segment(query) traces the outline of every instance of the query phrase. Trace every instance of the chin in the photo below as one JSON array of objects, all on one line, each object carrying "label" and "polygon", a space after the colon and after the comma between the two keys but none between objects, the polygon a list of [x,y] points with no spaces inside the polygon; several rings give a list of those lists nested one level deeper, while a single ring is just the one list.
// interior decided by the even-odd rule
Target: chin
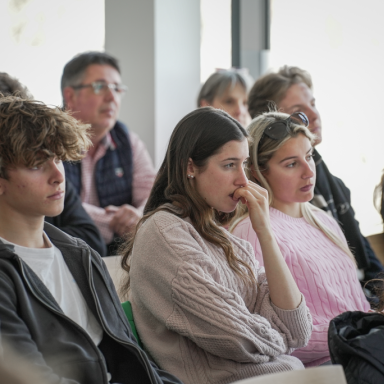
[{"label": "chin", "polygon": [[226,206],[227,207],[223,207],[217,208],[219,207],[214,207],[217,211],[225,213],[229,213],[233,212],[236,208],[238,203],[236,203],[236,205],[230,207]]}]

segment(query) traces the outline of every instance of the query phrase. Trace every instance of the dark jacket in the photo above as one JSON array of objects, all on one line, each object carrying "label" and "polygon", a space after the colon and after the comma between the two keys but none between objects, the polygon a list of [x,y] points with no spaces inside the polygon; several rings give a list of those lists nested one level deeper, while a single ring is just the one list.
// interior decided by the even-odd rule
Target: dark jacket
[{"label": "dark jacket", "polygon": [[[127,127],[122,123],[117,121],[110,132],[113,144],[106,152],[104,156],[97,162],[95,169],[95,184],[99,201],[100,207],[104,208],[110,205],[119,207],[125,204],[132,205],[133,160],[131,144]],[[66,173],[66,177],[72,182],[78,194],[80,195],[82,186],[81,171],[81,162],[73,163],[65,161],[64,165]],[[110,244],[107,244],[107,255],[115,255],[123,240],[116,233],[114,238]]]},{"label": "dark jacket", "polygon": [[[354,211],[351,205],[351,198],[350,191],[343,182],[342,180],[331,174],[319,153],[315,149],[314,154],[314,159],[316,166],[316,180],[313,204],[327,212],[330,212],[339,224],[343,231],[347,241],[356,259],[359,268],[364,270],[365,277],[364,282],[377,277],[378,273],[384,272],[384,268],[379,261],[366,238],[361,233],[358,221],[356,220]],[[323,197],[322,204],[318,199],[319,195]]]},{"label": "dark jacket", "polygon": [[138,345],[133,336],[121,306],[112,282],[104,263],[98,254],[89,248],[83,241],[73,238],[54,227],[46,223],[44,229],[50,239],[60,250],[90,309],[98,320],[104,331],[103,339],[97,348],[85,330],[65,315],[49,291],[33,271],[13,252],[14,247],[0,242],[0,323],[1,337],[0,342],[4,340],[14,347],[18,353],[32,361],[41,371],[46,381],[51,383],[70,384],[78,383],[107,384],[107,369],[112,375],[111,383],[180,383],[175,377],[159,369],[148,358],[146,354]]},{"label": "dark jacket", "polygon": [[[95,183],[100,206],[104,208],[109,205],[119,206],[132,203],[133,160],[132,157],[132,150],[127,127],[118,120],[110,132],[113,144],[106,152],[104,156],[97,162],[95,169]],[[72,163],[65,161],[64,165],[66,173],[66,177],[72,182],[78,194],[81,194],[82,183],[81,178],[81,162]]]},{"label": "dark jacket", "polygon": [[343,366],[348,384],[380,384],[384,383],[384,315],[380,313],[367,313],[357,311],[353,312],[346,312],[331,320],[328,335],[328,341],[332,363],[339,364]]},{"label": "dark jacket", "polygon": [[66,185],[64,205],[64,209],[60,215],[53,217],[45,217],[45,221],[57,227],[69,235],[80,238],[87,243],[90,247],[98,252],[102,256],[106,256],[106,246],[95,224],[83,207],[80,197],[77,193],[70,181],[66,180]]}]

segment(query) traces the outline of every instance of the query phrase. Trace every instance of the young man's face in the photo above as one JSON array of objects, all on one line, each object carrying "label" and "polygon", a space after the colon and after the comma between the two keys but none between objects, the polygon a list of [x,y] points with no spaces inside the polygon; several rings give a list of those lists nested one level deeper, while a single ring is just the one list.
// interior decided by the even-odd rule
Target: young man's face
[{"label": "young man's face", "polygon": [[29,219],[40,218],[46,216],[56,216],[62,212],[64,205],[65,183],[65,176],[63,164],[59,159],[48,159],[38,166],[29,168],[22,166],[14,167],[7,170],[7,179],[0,178],[0,209],[7,214],[13,214]]}]

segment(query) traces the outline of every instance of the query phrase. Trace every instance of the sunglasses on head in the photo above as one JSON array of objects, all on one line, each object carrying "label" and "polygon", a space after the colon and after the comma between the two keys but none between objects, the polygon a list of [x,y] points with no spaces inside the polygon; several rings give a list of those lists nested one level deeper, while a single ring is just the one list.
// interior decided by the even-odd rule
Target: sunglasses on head
[{"label": "sunglasses on head", "polygon": [[269,125],[264,131],[260,141],[261,142],[265,136],[266,136],[274,140],[278,140],[282,139],[289,134],[290,134],[291,130],[290,125],[292,123],[308,127],[309,121],[306,115],[302,112],[296,112],[291,115],[285,120],[281,121],[277,121]]}]

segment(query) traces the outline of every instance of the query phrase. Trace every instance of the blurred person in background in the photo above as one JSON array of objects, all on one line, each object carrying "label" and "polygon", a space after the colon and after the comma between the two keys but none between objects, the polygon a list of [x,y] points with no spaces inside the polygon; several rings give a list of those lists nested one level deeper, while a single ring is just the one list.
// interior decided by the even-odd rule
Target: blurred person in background
[{"label": "blurred person in background", "polygon": [[199,93],[197,101],[197,106],[200,107],[211,106],[218,109],[222,109],[239,122],[245,127],[250,121],[250,117],[248,113],[247,102],[247,93],[253,80],[246,69],[231,69],[227,70],[223,69],[219,69],[209,77],[203,85]]},{"label": "blurred person in background", "polygon": [[82,161],[77,163],[65,163],[66,176],[74,185],[81,198],[85,209],[97,225],[107,246],[109,255],[115,254],[122,238],[132,230],[142,215],[144,207],[155,179],[155,171],[149,154],[144,144],[135,133],[129,131],[123,123],[117,120],[122,98],[127,88],[122,84],[119,65],[117,59],[103,52],[86,52],[76,56],[65,65],[61,80],[61,85],[64,107],[71,112],[76,119],[91,125],[91,139],[93,144]]},{"label": "blurred person in background", "polygon": [[[83,207],[79,196],[70,181],[66,180],[64,207],[63,211],[58,215],[54,217],[45,217],[45,221],[49,222],[72,236],[82,239],[102,256],[106,256],[106,247],[98,229]],[[25,85],[20,83],[18,79],[11,77],[8,73],[0,72],[0,93],[4,96],[15,95],[25,99],[32,99],[33,97]]]},{"label": "blurred person in background", "polygon": [[384,171],[380,182],[376,187],[374,193],[374,204],[376,208],[380,214],[382,218],[383,224],[384,222]]},{"label": "blurred person in background", "polygon": [[[290,114],[301,111],[306,114],[309,120],[309,130],[317,136],[314,143],[315,148],[322,141],[322,125],[320,116],[313,93],[313,86],[311,77],[309,73],[297,67],[289,66],[284,66],[277,72],[268,73],[257,80],[249,93],[248,104],[249,112],[252,118],[269,111],[271,104],[277,105],[278,110]],[[351,204],[350,190],[345,185],[342,180],[332,175],[316,148],[313,153],[317,176],[313,198],[311,203],[330,214],[334,217],[341,227],[349,245],[355,257],[359,271],[359,279],[363,283],[376,277],[378,273],[383,272],[384,268],[377,258],[367,239],[362,235]]]}]

